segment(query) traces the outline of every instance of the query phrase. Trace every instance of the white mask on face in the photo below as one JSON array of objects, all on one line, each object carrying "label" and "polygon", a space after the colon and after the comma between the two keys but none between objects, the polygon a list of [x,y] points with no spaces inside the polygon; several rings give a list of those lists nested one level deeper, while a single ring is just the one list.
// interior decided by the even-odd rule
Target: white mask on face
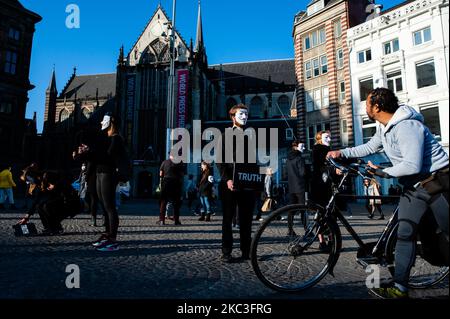
[{"label": "white mask on face", "polygon": [[248,111],[244,109],[240,109],[236,111],[235,117],[236,121],[239,125],[244,126],[247,124],[248,118]]},{"label": "white mask on face", "polygon": [[111,123],[111,117],[107,115],[105,115],[101,123],[102,127],[101,126],[102,131],[108,129]]},{"label": "white mask on face", "polygon": [[331,137],[327,134],[323,134],[322,137],[322,144],[326,146],[330,146],[331,141]]},{"label": "white mask on face", "polygon": [[300,143],[297,148],[298,151],[303,152],[305,151],[305,145],[302,143]]}]

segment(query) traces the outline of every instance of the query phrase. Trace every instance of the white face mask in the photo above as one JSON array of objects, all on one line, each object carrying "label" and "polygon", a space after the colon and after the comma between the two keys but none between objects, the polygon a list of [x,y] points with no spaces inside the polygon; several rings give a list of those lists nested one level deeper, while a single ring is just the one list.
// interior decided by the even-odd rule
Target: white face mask
[{"label": "white face mask", "polygon": [[244,126],[247,124],[248,118],[248,111],[243,109],[238,109],[235,115],[235,117],[236,121],[239,125]]},{"label": "white face mask", "polygon": [[305,145],[302,143],[300,143],[297,148],[298,151],[303,152],[305,151]]},{"label": "white face mask", "polygon": [[331,141],[331,137],[327,134],[323,134],[322,137],[322,144],[326,146],[330,146]]},{"label": "white face mask", "polygon": [[111,123],[111,117],[107,115],[105,115],[101,123],[102,127],[101,126],[101,130],[105,130],[108,129]]}]

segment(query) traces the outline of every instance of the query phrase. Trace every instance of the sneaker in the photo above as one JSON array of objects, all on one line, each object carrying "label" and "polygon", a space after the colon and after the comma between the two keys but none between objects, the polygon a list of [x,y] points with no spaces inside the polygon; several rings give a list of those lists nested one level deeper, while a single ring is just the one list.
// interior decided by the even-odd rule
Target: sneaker
[{"label": "sneaker", "polygon": [[281,219],[282,221],[286,221],[288,219],[287,216],[285,216],[281,217]]},{"label": "sneaker", "polygon": [[383,215],[379,217],[378,220],[384,220],[385,219],[384,215]]},{"label": "sneaker", "polygon": [[177,225],[182,225],[180,221],[175,221],[174,225],[179,226]]},{"label": "sneaker", "polygon": [[98,240],[93,243],[92,244],[93,247],[99,247],[103,245],[108,241],[105,235],[101,235]]},{"label": "sneaker", "polygon": [[105,252],[109,252],[118,251],[119,249],[118,243],[109,241],[108,242],[101,246],[96,248],[97,251]]},{"label": "sneaker", "polygon": [[210,222],[211,220],[211,214],[207,214],[205,220],[206,222]]},{"label": "sneaker", "polygon": [[399,288],[395,283],[391,283],[386,285],[381,285],[380,288],[373,288],[369,289],[369,292],[373,295],[379,298],[386,299],[404,299],[408,298],[408,291],[406,290],[404,291]]},{"label": "sneaker", "polygon": [[231,255],[229,254],[223,254],[220,259],[223,263],[232,263],[233,261],[233,259]]}]

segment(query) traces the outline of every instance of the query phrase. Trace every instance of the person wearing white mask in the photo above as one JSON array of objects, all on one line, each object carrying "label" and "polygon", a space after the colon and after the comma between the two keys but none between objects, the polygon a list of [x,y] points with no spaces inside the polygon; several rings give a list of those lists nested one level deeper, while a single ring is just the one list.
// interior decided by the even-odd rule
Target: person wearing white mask
[{"label": "person wearing white mask", "polygon": [[[316,134],[316,143],[313,147],[312,152],[312,168],[313,168],[311,184],[311,198],[314,203],[325,207],[330,199],[332,194],[331,183],[331,179],[327,177],[327,172],[326,157],[331,148],[330,149],[331,141],[331,135],[329,131],[321,131]],[[327,251],[328,249],[322,235],[319,235],[320,245],[321,250]]]},{"label": "person wearing white mask", "polygon": [[[242,254],[239,260],[250,260],[251,235],[252,219],[256,200],[254,191],[241,189],[234,184],[233,179],[235,165],[237,162],[236,156],[238,145],[233,144],[233,163],[227,163],[220,161],[216,161],[221,180],[219,185],[223,210],[222,233],[222,252],[221,261],[225,263],[230,263],[235,261],[231,254],[233,247],[233,235],[232,228],[233,218],[237,213],[239,218],[240,248]],[[244,130],[248,119],[248,109],[244,104],[239,104],[230,109],[229,115],[233,123],[233,130]],[[244,141],[244,163],[247,165],[253,165],[248,162],[248,145]]]}]

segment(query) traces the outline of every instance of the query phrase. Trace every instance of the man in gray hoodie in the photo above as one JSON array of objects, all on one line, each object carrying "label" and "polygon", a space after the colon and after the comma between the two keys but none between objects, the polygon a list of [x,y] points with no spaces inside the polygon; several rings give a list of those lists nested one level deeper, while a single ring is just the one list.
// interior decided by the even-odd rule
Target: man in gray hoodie
[{"label": "man in gray hoodie", "polygon": [[393,282],[376,289],[370,290],[378,296],[384,298],[403,298],[408,296],[407,284],[409,280],[410,272],[415,260],[415,247],[418,224],[428,208],[427,200],[431,197],[422,186],[418,186],[418,182],[422,181],[435,172],[448,168],[449,162],[448,156],[429,130],[424,124],[424,117],[409,106],[399,106],[397,97],[390,90],[383,88],[377,88],[370,93],[366,102],[366,112],[371,120],[378,122],[376,133],[367,144],[328,153],[327,157],[337,158],[341,157],[350,158],[358,158],[377,153],[383,150],[394,166],[385,169],[375,165],[369,161],[369,165],[379,176],[399,178],[399,182],[404,185],[405,190],[400,200],[399,207],[399,224],[395,254],[395,271]]}]

